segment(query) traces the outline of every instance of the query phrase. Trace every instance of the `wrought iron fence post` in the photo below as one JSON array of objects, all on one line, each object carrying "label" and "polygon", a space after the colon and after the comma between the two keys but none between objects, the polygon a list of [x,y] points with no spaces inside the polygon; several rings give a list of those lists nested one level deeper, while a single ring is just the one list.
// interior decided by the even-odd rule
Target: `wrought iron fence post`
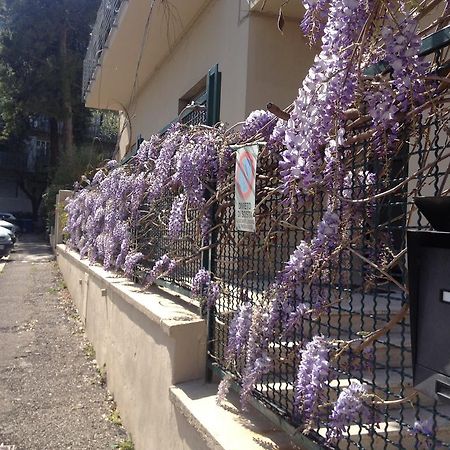
[{"label": "wrought iron fence post", "polygon": [[[210,225],[213,230],[209,235],[206,243],[209,248],[203,252],[202,259],[202,266],[214,275],[216,267],[216,246],[218,239],[218,234],[215,228],[216,222],[217,205],[213,205],[211,209],[211,221]],[[210,362],[210,355],[214,355],[215,308],[214,304],[211,308],[207,308],[206,312],[207,332],[207,350],[206,371],[205,376],[207,383],[212,380],[213,373]],[[212,184],[212,192],[215,192],[216,188],[216,180]],[[211,195],[209,190],[205,197],[207,201]],[[204,313],[202,310],[202,316]]]},{"label": "wrought iron fence post", "polygon": [[[207,125],[214,126],[220,119],[221,78],[221,74],[218,63],[208,71],[206,97],[207,111]],[[214,204],[211,209],[211,229],[213,229],[209,237],[209,249],[204,252],[203,259],[203,267],[214,275],[216,270],[216,246],[218,238],[218,233],[215,228],[216,220],[217,205]],[[207,310],[207,344],[206,377],[206,381],[211,382],[213,374],[211,367],[210,355],[214,355],[215,306]],[[211,196],[211,192],[215,192],[217,187],[217,183],[215,179],[212,185],[212,190],[206,193],[207,200]]]}]

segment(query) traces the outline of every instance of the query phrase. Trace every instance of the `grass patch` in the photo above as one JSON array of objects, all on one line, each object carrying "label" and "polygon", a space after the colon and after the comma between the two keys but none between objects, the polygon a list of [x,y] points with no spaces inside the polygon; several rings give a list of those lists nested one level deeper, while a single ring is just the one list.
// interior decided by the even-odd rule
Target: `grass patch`
[{"label": "grass patch", "polygon": [[66,289],[67,287],[66,283],[61,279],[60,279],[56,281],[56,284],[49,289],[48,292],[54,294],[58,293]]},{"label": "grass patch", "polygon": [[120,450],[134,450],[134,445],[131,439],[132,438],[130,438],[125,440],[118,442],[120,443],[115,444],[114,448]]},{"label": "grass patch", "polygon": [[109,414],[108,419],[109,421],[115,425],[120,426],[121,428],[122,424],[120,414],[117,408],[116,408]]},{"label": "grass patch", "polygon": [[106,386],[107,382],[107,376],[106,365],[105,363],[102,367],[98,367],[98,365],[96,369],[98,375],[100,384],[102,387]]},{"label": "grass patch", "polygon": [[95,354],[96,356],[95,350],[91,343],[87,343],[83,348],[83,351],[86,357],[92,360],[93,359],[95,359]]}]

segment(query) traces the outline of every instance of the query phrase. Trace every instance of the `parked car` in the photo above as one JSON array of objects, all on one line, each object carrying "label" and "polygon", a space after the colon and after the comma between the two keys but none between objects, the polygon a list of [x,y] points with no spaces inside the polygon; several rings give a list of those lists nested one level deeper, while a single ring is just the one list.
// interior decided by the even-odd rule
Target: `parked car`
[{"label": "parked car", "polygon": [[11,239],[13,244],[14,245],[17,239],[15,233],[11,230],[7,228],[0,226],[0,230],[5,231],[7,232]]},{"label": "parked car", "polygon": [[8,256],[13,246],[13,243],[9,234],[8,231],[4,230],[0,227],[0,257],[3,257]]},{"label": "parked car", "polygon": [[17,219],[12,213],[2,212],[0,212],[0,220],[4,220],[8,221],[12,223],[14,223]]},{"label": "parked car", "polygon": [[0,220],[0,227],[6,228],[10,230],[15,234],[19,231],[19,227],[16,225],[12,223],[8,222],[4,220]]}]

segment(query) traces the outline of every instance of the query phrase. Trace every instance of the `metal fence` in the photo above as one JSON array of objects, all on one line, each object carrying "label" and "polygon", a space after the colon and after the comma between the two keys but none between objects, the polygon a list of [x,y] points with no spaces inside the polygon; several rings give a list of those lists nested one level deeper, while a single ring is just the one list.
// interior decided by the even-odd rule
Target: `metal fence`
[{"label": "metal fence", "polygon": [[[363,333],[369,333],[381,328],[394,318],[408,300],[403,292],[394,284],[379,276],[360,258],[342,252],[332,268],[322,266],[321,271],[326,274],[319,283],[302,287],[302,296],[307,298],[312,289],[317,289],[331,306],[319,319],[306,316],[289,339],[279,339],[271,343],[271,358],[276,362],[273,368],[256,386],[254,394],[259,401],[294,427],[302,425],[295,413],[293,401],[295,374],[299,363],[298,350],[316,334],[340,340],[360,339]],[[216,310],[212,339],[214,344],[210,352],[211,362],[226,372],[231,372],[238,380],[243,366],[228,367],[225,355],[229,326],[234,313],[242,302],[260,303],[269,284],[301,240],[310,240],[323,211],[325,196],[307,204],[300,210],[290,211],[280,207],[282,198],[274,196],[264,201],[265,192],[262,187],[271,187],[265,178],[258,180],[256,204],[260,203],[260,212],[257,218],[257,234],[234,231],[234,211],[231,205],[222,218],[224,224],[218,237],[218,245],[213,270],[218,278],[224,280],[224,288]],[[368,392],[387,400],[403,399],[412,393],[412,363],[409,319],[403,319],[393,330],[379,338],[363,353],[350,352],[338,360],[328,382],[325,404],[336,400],[338,393],[353,380],[358,380],[368,387]],[[371,417],[376,418],[369,423],[354,424],[341,442],[338,448],[418,448],[450,446],[450,410],[423,397],[413,406],[409,403],[401,403],[393,407],[373,406]],[[349,236],[354,252],[360,255],[382,254],[387,248],[400,252],[405,245],[406,229],[427,227],[427,222],[420,214],[409,219],[412,207],[407,183],[404,188],[388,198],[378,201],[359,223],[353,225]],[[406,147],[390,165],[392,186],[404,181],[415,167],[423,167],[425,159],[420,144],[414,152],[409,152]],[[415,195],[438,195],[446,168],[441,167],[422,177]],[[369,170],[377,172],[378,161],[370,160],[364,144],[352,148],[349,158],[354,161],[352,171],[356,173]],[[434,157],[439,157],[446,149],[441,142],[439,121],[435,120],[425,126],[421,126],[419,140],[426,138],[433,142]],[[326,415],[308,435],[314,441],[323,445],[328,428]],[[267,175],[277,162],[275,154],[268,158],[259,158],[259,175]],[[406,281],[407,272],[404,257],[391,271],[392,277],[402,283]],[[434,432],[430,437],[416,432],[414,424],[417,419],[429,422]],[[369,186],[353,182],[352,189],[363,190],[362,197],[370,196]],[[271,240],[263,242],[270,233]],[[232,197],[225,199],[232,205]],[[383,189],[390,187],[384,183]]]},{"label": "metal fence", "polygon": [[136,275],[139,281],[143,281],[155,263],[165,254],[175,255],[179,258],[188,258],[183,264],[177,266],[174,271],[159,281],[164,285],[168,283],[173,287],[181,288],[188,295],[195,274],[202,266],[202,259],[189,256],[198,255],[202,245],[202,238],[197,229],[197,211],[193,209],[188,210],[186,216],[187,221],[183,224],[183,228],[180,238],[175,241],[168,236],[168,224],[172,203],[177,193],[172,195],[164,198],[152,205],[151,209],[143,208],[140,212],[139,226],[135,231],[135,247],[137,251],[142,252],[145,256],[144,262],[139,265]]},{"label": "metal fence", "polygon": [[[142,282],[153,266],[164,254],[175,255],[179,258],[186,258],[185,262],[177,267],[171,274],[159,280],[160,284],[165,285],[169,284],[172,288],[179,289],[184,293],[189,295],[190,288],[195,275],[201,267],[210,265],[206,261],[208,255],[202,254],[201,249],[206,242],[197,228],[198,211],[193,208],[188,208],[180,239],[175,241],[168,236],[168,225],[172,203],[179,192],[171,192],[171,194],[160,200],[150,208],[144,205],[140,212],[139,225],[135,230],[134,235],[135,249],[145,255],[145,261],[140,264],[136,274],[136,280]],[[206,90],[197,95],[190,104],[185,107],[176,120],[186,125],[215,125],[219,120],[219,112],[221,81],[221,75],[217,63],[208,72],[206,76]],[[173,122],[162,129],[159,134],[163,135]]]},{"label": "metal fence", "polygon": [[[447,124],[442,122],[438,104],[435,114],[423,117],[403,148],[389,162],[375,159],[365,142],[353,146],[346,156],[351,163],[350,171],[363,174],[360,180],[353,179],[350,188],[359,191],[362,198],[370,194],[370,187],[364,175],[367,171],[384,174],[377,179],[379,191],[404,182],[402,189],[373,203],[372,207],[362,212],[362,219],[352,223],[348,238],[352,243],[353,253],[341,252],[335,261],[325,263],[321,268],[324,275],[312,286],[302,286],[302,296],[307,297],[316,288],[331,306],[318,318],[305,316],[292,335],[271,343],[270,350],[274,366],[255,387],[253,395],[257,402],[277,417],[286,428],[294,430],[301,425],[293,404],[295,373],[299,363],[298,350],[316,334],[340,340],[359,339],[362,335],[379,329],[391,321],[408,301],[407,296],[396,285],[406,283],[407,271],[404,254],[390,268],[391,281],[377,275],[364,258],[377,253],[382,259],[384,252],[400,253],[405,247],[406,230],[428,228],[427,220],[414,209],[412,202],[414,195],[441,195],[448,164],[437,165],[431,170],[420,172],[432,158],[439,159],[450,146]],[[310,240],[323,213],[327,198],[325,192],[296,210],[283,207],[280,196],[266,194],[280,183],[277,174],[279,154],[263,149],[258,161],[256,194],[257,214],[257,233],[244,233],[234,230],[234,194],[223,199],[216,218],[223,225],[212,237],[216,246],[206,257],[189,260],[170,275],[164,278],[165,282],[189,290],[194,275],[203,264],[221,281],[221,296],[209,321],[209,366],[219,374],[232,373],[239,383],[242,366],[228,367],[225,356],[230,323],[241,302],[261,302],[265,291],[301,240]],[[400,402],[388,407],[378,404],[371,405],[371,420],[361,420],[350,427],[338,444],[338,448],[397,449],[450,447],[450,408],[426,397],[420,397],[413,402]],[[372,393],[386,400],[400,400],[412,393],[412,362],[409,318],[405,318],[393,329],[380,337],[362,353],[349,351],[336,361],[327,385],[325,404],[334,401],[341,390],[357,379]],[[174,243],[167,236],[167,226],[174,193],[149,211],[142,211],[147,227],[136,229],[136,247],[146,255],[146,261],[139,269],[139,278],[165,253],[187,256],[197,253],[204,243],[192,223],[194,211],[189,211],[182,237]],[[294,433],[305,448],[324,447],[329,424],[324,416],[306,437],[300,432]],[[434,60],[434,68],[442,69],[446,60],[447,48],[441,43],[425,50]],[[429,430],[417,428],[416,422],[427,423]],[[418,170],[419,174],[411,183],[408,178]]]}]

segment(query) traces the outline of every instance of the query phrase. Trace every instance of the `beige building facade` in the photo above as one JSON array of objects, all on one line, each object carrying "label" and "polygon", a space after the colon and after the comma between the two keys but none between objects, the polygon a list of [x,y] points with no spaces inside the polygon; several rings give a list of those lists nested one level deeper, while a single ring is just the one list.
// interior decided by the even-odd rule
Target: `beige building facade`
[{"label": "beige building facade", "polygon": [[[176,0],[171,2],[138,0],[123,1],[115,0],[116,8],[109,20],[112,25],[110,30],[104,26],[103,34],[107,35],[103,46],[94,30],[85,63],[84,95],[87,107],[121,111],[121,128],[118,159],[136,149],[139,139],[146,139],[177,119],[183,109],[207,90],[209,70],[216,68],[221,76],[219,109],[216,118],[230,126],[245,119],[253,109],[264,109],[269,101],[283,108],[292,102],[313,58],[314,49],[310,49],[299,28],[299,20],[304,12],[298,2],[292,2],[283,8],[284,18],[283,33],[277,27],[277,16],[282,0],[255,1],[239,0]],[[103,11],[100,7],[98,22]]]}]

